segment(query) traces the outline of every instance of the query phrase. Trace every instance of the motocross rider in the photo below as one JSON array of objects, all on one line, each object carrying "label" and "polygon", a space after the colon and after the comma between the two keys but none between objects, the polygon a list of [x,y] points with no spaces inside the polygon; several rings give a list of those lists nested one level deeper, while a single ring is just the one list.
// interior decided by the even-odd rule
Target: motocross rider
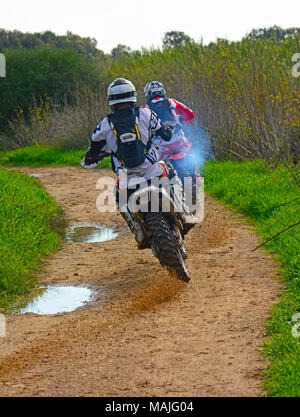
[{"label": "motocross rider", "polygon": [[[162,166],[156,163],[161,159],[156,145],[152,143],[152,138],[155,133],[167,141],[171,139],[175,129],[167,125],[162,124],[158,116],[149,108],[138,108],[136,105],[137,99],[137,95],[135,87],[132,82],[123,78],[117,78],[108,86],[108,102],[112,112],[98,124],[92,136],[90,147],[87,149],[85,157],[81,165],[85,168],[93,168],[98,165],[101,160],[99,154],[107,144],[112,152],[112,167],[115,173],[120,174],[120,170],[126,170],[127,175],[136,174],[141,176],[146,180],[162,174]],[[121,213],[130,226],[128,218],[125,213]],[[116,196],[117,203],[119,202],[117,189]]]},{"label": "motocross rider", "polygon": [[166,98],[166,91],[162,83],[156,81],[152,81],[147,83],[144,89],[144,94],[148,101],[142,107],[150,109],[158,115],[162,122],[174,124],[176,125],[175,132],[172,139],[166,142],[163,138],[158,138],[154,141],[159,147],[162,160],[166,160],[169,155],[174,154],[180,155],[181,152],[187,155],[184,157],[180,157],[176,160],[172,161],[174,166],[182,180],[187,166],[193,176],[196,169],[196,162],[192,156],[193,146],[191,142],[186,138],[182,128],[182,122],[191,122],[194,117],[194,112],[185,105],[178,101],[172,98]]}]

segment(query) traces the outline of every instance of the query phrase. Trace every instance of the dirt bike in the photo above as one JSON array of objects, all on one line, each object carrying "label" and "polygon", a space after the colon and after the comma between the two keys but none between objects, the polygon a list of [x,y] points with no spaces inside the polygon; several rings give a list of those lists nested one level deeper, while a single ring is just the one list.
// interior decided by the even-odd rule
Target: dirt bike
[{"label": "dirt bike", "polygon": [[[141,188],[132,190],[121,203],[121,194],[125,192],[120,186],[120,180],[117,181],[115,188],[117,201],[119,210],[126,221],[130,229],[134,235],[140,250],[151,248],[154,254],[158,259],[160,264],[179,279],[186,282],[190,281],[190,276],[184,261],[187,257],[187,253],[183,241],[184,237],[190,228],[189,217],[190,213],[188,208],[184,201],[182,184],[172,164],[159,161],[164,174],[157,178],[161,181],[168,177],[170,186],[167,191],[164,187],[158,186],[150,180]],[[159,211],[151,211],[152,207],[151,202],[155,198],[159,203]],[[100,158],[111,156],[109,152],[100,153]],[[164,205],[169,206],[169,211],[164,211]],[[138,209],[134,207],[139,202]]]}]

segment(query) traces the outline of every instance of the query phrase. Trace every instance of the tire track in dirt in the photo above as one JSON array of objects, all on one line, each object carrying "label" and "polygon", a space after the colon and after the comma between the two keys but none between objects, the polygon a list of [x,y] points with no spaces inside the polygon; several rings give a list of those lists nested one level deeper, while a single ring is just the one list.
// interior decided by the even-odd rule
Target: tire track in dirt
[{"label": "tire track in dirt", "polygon": [[41,179],[47,190],[64,210],[68,222],[87,221],[98,222],[114,228],[120,234],[116,240],[98,244],[64,243],[60,251],[46,259],[44,270],[39,274],[40,283],[87,283],[99,287],[95,301],[91,305],[73,312],[47,316],[40,316],[28,313],[21,316],[7,316],[7,337],[0,340],[0,396],[231,396],[256,396],[261,390],[261,372],[265,365],[259,349],[263,340],[263,325],[272,304],[277,300],[280,284],[273,278],[278,266],[263,251],[249,252],[257,243],[256,235],[243,223],[243,218],[227,210],[206,196],[204,221],[192,230],[186,240],[189,257],[186,263],[193,277],[188,285],[172,278],[162,269],[150,250],[137,251],[135,241],[119,213],[98,213],[95,203],[97,197],[96,182],[101,175],[113,175],[108,171],[86,171],[75,168],[23,169],[27,172],[50,173]]}]

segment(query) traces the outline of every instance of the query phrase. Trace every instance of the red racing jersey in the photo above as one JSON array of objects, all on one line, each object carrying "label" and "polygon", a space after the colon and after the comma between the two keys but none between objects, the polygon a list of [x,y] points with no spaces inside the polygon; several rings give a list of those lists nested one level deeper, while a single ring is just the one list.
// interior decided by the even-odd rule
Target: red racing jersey
[{"label": "red racing jersey", "polygon": [[[172,98],[168,98],[169,106],[171,112],[176,123],[180,124],[180,122],[191,122],[194,118],[194,112],[188,107],[182,103]],[[151,101],[154,105],[159,102],[164,100],[163,98],[159,97],[152,99]],[[145,104],[141,107],[146,107],[150,108],[149,104]]]},{"label": "red racing jersey", "polygon": [[150,108],[155,112],[155,104],[159,102],[166,101],[169,103],[168,110],[169,116],[162,117],[159,113],[157,113],[161,118],[164,123],[164,118],[168,119],[168,120],[172,119],[179,127],[173,137],[169,142],[165,141],[160,138],[155,139],[155,143],[159,146],[161,154],[161,159],[166,159],[170,154],[178,152],[191,152],[193,148],[192,144],[185,136],[183,131],[180,127],[182,122],[191,122],[194,118],[194,112],[184,104],[172,98],[165,99],[160,97],[158,97],[151,100],[153,107],[145,104],[141,107],[146,108]]}]

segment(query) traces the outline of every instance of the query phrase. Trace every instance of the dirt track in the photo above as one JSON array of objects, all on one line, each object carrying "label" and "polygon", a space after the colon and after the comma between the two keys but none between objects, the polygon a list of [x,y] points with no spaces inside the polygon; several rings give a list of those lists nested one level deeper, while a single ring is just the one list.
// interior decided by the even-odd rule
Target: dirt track
[{"label": "dirt track", "polygon": [[7,337],[0,340],[0,396],[255,396],[261,393],[261,372],[265,364],[259,351],[263,338],[263,322],[268,316],[272,303],[276,301],[280,286],[274,278],[277,265],[262,251],[250,252],[258,243],[256,236],[243,222],[241,217],[230,212],[208,197],[205,203],[205,220],[194,228],[186,240],[189,257],[186,263],[193,277],[188,285],[170,278],[162,269],[150,250],[137,251],[135,242],[120,214],[100,214],[96,209],[95,201],[97,197],[96,182],[100,175],[113,175],[107,171],[87,171],[75,168],[23,169],[26,172],[46,172],[52,175],[40,178],[47,190],[64,209],[68,222],[94,221],[113,227],[120,234],[114,241],[99,243],[65,243],[60,251],[48,258],[40,275],[40,283],[88,283],[100,287],[96,301],[89,306],[70,313],[42,316],[29,313],[18,316],[7,316]]}]

